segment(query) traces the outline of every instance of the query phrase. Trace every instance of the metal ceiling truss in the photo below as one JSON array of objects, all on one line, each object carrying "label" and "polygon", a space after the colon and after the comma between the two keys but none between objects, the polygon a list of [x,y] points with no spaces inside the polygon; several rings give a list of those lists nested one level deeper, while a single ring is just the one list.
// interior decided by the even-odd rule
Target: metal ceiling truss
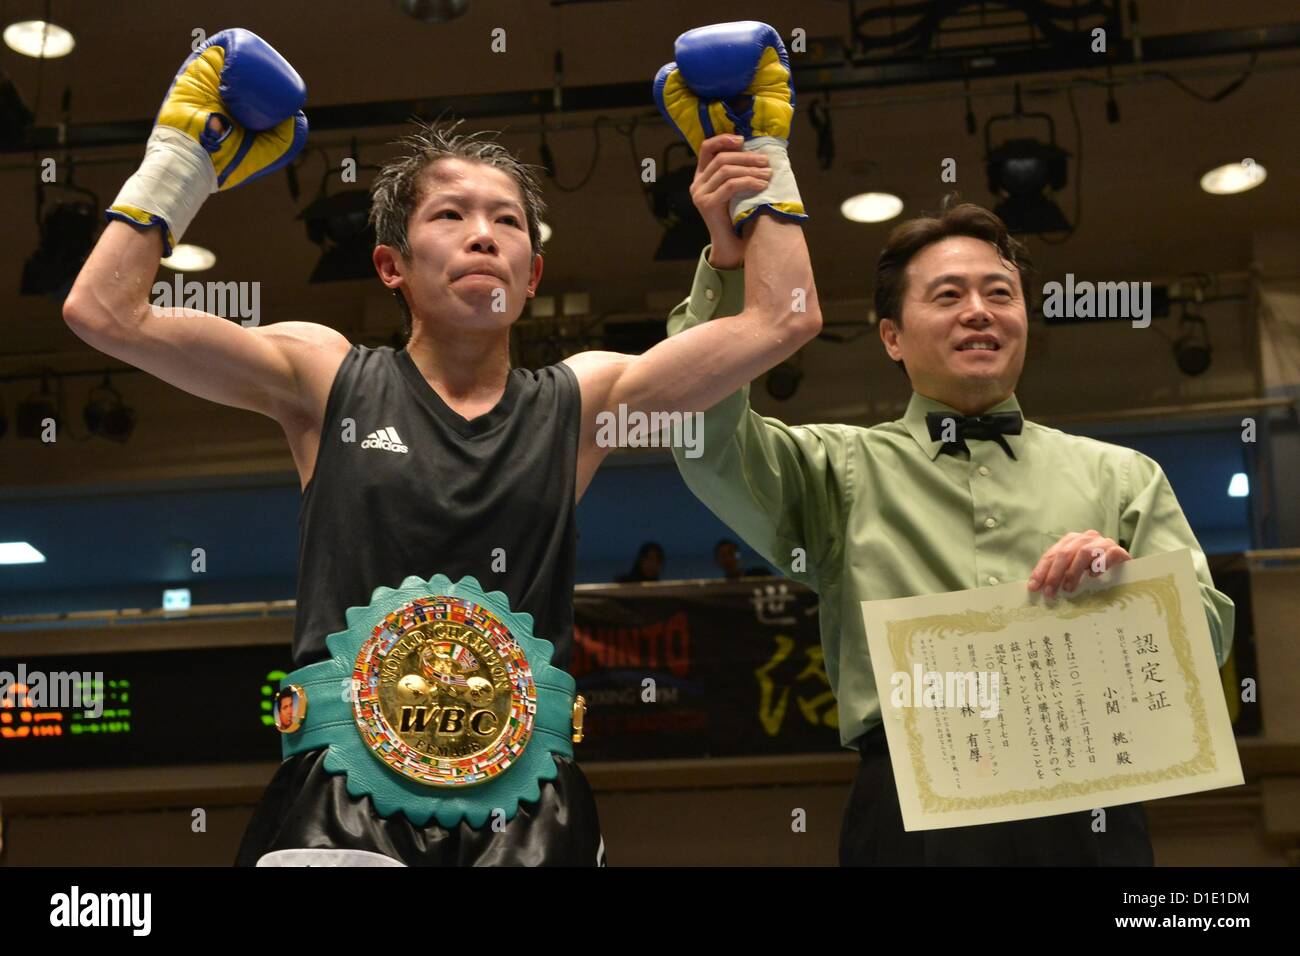
[{"label": "metal ceiling truss", "polygon": [[[1011,77],[1070,70],[1091,70],[1300,48],[1300,23],[1142,37],[1132,16],[1120,17],[1119,0],[1090,0],[1074,3],[1020,0],[968,2],[943,0],[930,3],[849,3],[849,38],[807,37],[807,53],[793,55],[795,88],[810,93]],[[348,104],[307,106],[313,132],[346,131],[403,125],[413,117],[432,119],[445,113],[466,119],[585,113],[644,108],[653,113],[649,80],[573,87],[562,86],[559,53],[555,83],[551,88]],[[72,123],[32,129],[21,143],[0,145],[0,153],[138,145],[148,137],[153,119],[103,123]],[[1092,29],[1106,29],[1106,53],[1092,52]]]}]

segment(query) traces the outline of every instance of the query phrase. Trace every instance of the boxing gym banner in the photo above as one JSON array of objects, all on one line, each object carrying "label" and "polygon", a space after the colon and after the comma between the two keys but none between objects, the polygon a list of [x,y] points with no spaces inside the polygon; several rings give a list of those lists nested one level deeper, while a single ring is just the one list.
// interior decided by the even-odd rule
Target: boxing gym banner
[{"label": "boxing gym banner", "polygon": [[778,579],[755,579],[745,582],[635,585],[578,592],[575,602],[576,630],[570,670],[588,704],[584,742],[576,749],[581,761],[752,755],[839,750],[837,712],[825,667],[819,637],[816,595],[801,585]]}]

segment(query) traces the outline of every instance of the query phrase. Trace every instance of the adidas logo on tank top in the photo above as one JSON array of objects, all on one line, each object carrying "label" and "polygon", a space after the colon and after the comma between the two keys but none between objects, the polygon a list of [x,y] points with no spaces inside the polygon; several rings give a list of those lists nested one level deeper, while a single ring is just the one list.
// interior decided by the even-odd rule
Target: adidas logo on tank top
[{"label": "adidas logo on tank top", "polygon": [[385,427],[369,434],[363,441],[361,447],[365,449],[377,449],[405,454],[409,452],[408,446],[402,442],[394,428],[390,427]]}]

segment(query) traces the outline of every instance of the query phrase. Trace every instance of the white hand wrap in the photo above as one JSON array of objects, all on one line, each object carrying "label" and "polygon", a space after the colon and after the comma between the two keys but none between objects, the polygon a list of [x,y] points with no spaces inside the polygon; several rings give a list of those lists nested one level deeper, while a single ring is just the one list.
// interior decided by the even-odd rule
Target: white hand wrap
[{"label": "white hand wrap", "polygon": [[140,167],[124,184],[112,205],[133,207],[158,216],[165,221],[173,241],[178,243],[208,196],[217,190],[217,177],[209,154],[189,136],[172,127],[157,125],[147,141],[145,157]]},{"label": "white hand wrap", "polygon": [[750,217],[755,207],[768,204],[780,211],[804,217],[804,209],[795,178],[789,160],[786,140],[774,137],[756,137],[746,141],[742,148],[746,151],[759,152],[767,158],[772,175],[767,185],[762,191],[752,194],[741,193],[733,197],[730,203],[730,211],[733,224]]}]

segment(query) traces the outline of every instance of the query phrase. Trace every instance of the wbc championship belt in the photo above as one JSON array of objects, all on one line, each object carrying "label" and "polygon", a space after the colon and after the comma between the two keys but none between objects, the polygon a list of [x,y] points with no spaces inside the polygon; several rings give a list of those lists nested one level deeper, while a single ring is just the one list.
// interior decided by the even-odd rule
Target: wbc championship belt
[{"label": "wbc championship belt", "polygon": [[348,792],[354,797],[371,796],[377,813],[386,818],[401,811],[417,826],[435,818],[440,826],[451,829],[462,820],[478,829],[492,816],[510,820],[521,802],[538,802],[541,782],[557,776],[553,753],[573,757],[573,741],[580,740],[584,704],[570,675],[551,664],[553,644],[532,634],[532,615],[511,610],[503,592],[485,593],[473,576],[454,582],[440,573],[427,580],[408,576],[397,589],[376,587],[369,605],[346,610],[347,629],[325,638],[331,658],[297,670],[285,677],[275,703],[284,756],[328,746],[324,762],[327,771],[346,775]]}]

